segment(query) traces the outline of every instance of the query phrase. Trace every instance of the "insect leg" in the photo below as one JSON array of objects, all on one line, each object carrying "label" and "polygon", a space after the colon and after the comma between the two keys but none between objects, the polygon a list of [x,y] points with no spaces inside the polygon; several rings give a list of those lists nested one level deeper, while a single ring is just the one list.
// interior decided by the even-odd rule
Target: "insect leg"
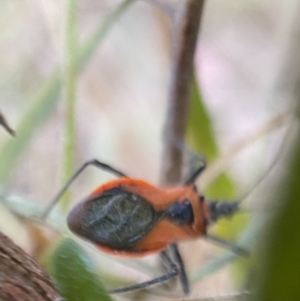
[{"label": "insect leg", "polygon": [[190,157],[196,158],[197,163],[198,162],[200,161],[200,166],[195,170],[190,170],[190,174],[187,178],[183,183],[185,185],[190,185],[194,183],[197,178],[206,168],[206,161],[204,157],[187,146],[183,140],[174,137],[170,138],[171,137],[166,137],[169,143],[177,149],[186,154]]},{"label": "insect leg", "polygon": [[162,250],[161,255],[163,260],[168,267],[169,271],[165,274],[148,281],[128,286],[115,289],[109,291],[110,294],[121,293],[127,292],[131,291],[148,287],[152,285],[157,284],[170,279],[179,274],[179,270],[177,266],[171,259],[164,250],[163,252]]},{"label": "insect leg", "polygon": [[211,241],[220,245],[231,250],[235,253],[242,256],[247,256],[247,258],[250,254],[249,251],[246,250],[221,238],[214,236],[215,235],[206,234],[204,237]]},{"label": "insect leg", "polygon": [[101,162],[95,159],[93,159],[84,163],[74,174],[67,182],[53,199],[48,206],[41,216],[42,219],[45,219],[61,197],[73,182],[88,166],[94,166],[100,169],[102,169],[112,173],[119,177],[127,177],[125,174],[107,164]]},{"label": "insect leg", "polygon": [[199,155],[197,156],[200,158],[201,164],[195,171],[194,170],[190,176],[184,181],[184,185],[192,185],[195,181],[201,174],[206,168],[207,165],[206,162],[205,158]]},{"label": "insect leg", "polygon": [[187,277],[186,271],[184,265],[184,263],[180,254],[177,244],[174,243],[170,245],[170,249],[171,249],[174,256],[175,262],[177,263],[179,271],[179,275],[183,290],[185,294],[188,294],[190,290],[189,287],[189,281]]}]

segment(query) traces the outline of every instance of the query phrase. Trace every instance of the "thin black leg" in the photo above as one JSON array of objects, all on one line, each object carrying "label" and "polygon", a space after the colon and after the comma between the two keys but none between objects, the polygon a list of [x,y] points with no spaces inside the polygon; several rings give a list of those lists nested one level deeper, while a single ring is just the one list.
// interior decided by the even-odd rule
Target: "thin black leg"
[{"label": "thin black leg", "polygon": [[190,175],[187,178],[183,183],[183,185],[190,185],[194,183],[197,178],[206,168],[206,161],[204,157],[200,154],[194,151],[185,144],[184,140],[178,139],[174,137],[167,137],[166,139],[179,150],[182,151],[190,156],[190,155],[197,158],[198,159],[196,160],[201,162],[199,168],[197,168],[194,172],[190,171]]},{"label": "thin black leg", "polygon": [[185,180],[183,184],[186,185],[192,185],[196,180],[202,173],[206,168],[207,166],[206,161],[203,156],[198,155],[201,161],[201,165]]},{"label": "thin black leg", "polygon": [[115,289],[109,291],[110,294],[121,293],[127,292],[131,291],[148,287],[162,282],[171,279],[171,278],[176,276],[179,272],[179,270],[177,266],[171,259],[167,254],[165,251],[161,251],[161,256],[164,262],[168,268],[168,272],[165,274],[148,281],[128,286]]},{"label": "thin black leg", "polygon": [[89,166],[94,166],[112,173],[119,177],[127,177],[125,174],[107,164],[101,162],[95,159],[93,159],[84,163],[74,174],[62,188],[58,193],[53,199],[48,206],[41,216],[42,219],[45,219],[56,204],[68,188],[79,175]]},{"label": "thin black leg", "polygon": [[173,254],[175,262],[178,266],[179,272],[180,281],[184,292],[184,294],[188,294],[190,291],[189,285],[189,281],[187,276],[185,268],[184,263],[180,254],[178,247],[176,243],[174,243],[170,245],[170,248]]},{"label": "thin black leg", "polygon": [[239,255],[248,257],[250,255],[249,251],[246,250],[236,245],[221,238],[208,234],[207,233],[204,237],[213,242],[218,244],[219,245],[229,249],[235,253]]}]

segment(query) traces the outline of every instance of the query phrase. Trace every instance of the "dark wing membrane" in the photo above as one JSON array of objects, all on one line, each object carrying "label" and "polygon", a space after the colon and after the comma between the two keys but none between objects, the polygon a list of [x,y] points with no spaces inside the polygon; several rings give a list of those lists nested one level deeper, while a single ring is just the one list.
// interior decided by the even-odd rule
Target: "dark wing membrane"
[{"label": "dark wing membrane", "polygon": [[105,191],[97,195],[92,195],[90,198],[79,204],[70,212],[68,219],[68,223],[71,230],[77,234],[97,244],[103,244],[118,249],[130,249],[150,231],[160,219],[164,213],[155,211],[151,204],[147,200],[136,194],[130,192],[121,187],[116,187]]}]

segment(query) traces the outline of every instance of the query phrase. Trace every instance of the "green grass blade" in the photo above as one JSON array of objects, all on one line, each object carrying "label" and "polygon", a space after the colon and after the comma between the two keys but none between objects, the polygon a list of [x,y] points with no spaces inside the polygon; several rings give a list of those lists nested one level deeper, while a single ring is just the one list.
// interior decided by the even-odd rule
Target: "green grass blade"
[{"label": "green grass blade", "polygon": [[16,129],[17,136],[16,139],[10,139],[5,143],[0,152],[0,182],[3,182],[7,180],[12,170],[34,133],[39,127],[39,126],[45,122],[51,114],[53,112],[54,106],[58,98],[61,88],[61,84],[59,74],[59,72],[54,72],[44,85],[37,96],[33,104],[23,116]]},{"label": "green grass blade", "polygon": [[90,58],[93,54],[98,45],[103,39],[106,35],[111,29],[116,22],[121,16],[133,3],[137,1],[138,0],[126,0],[121,2],[117,8],[108,15],[104,23],[100,25],[85,43],[80,52],[78,62],[78,70],[81,70],[86,64]]},{"label": "green grass blade", "polygon": [[[77,0],[68,0],[67,3],[66,45],[65,68],[64,76],[65,82],[64,92],[65,112],[65,133],[63,143],[63,168],[62,183],[65,184],[74,173],[75,151],[76,144],[75,141],[76,137],[75,128],[75,114],[77,74],[77,52],[78,50],[76,30]],[[67,210],[71,197],[70,189],[63,196],[60,201],[61,207],[63,210]]]}]

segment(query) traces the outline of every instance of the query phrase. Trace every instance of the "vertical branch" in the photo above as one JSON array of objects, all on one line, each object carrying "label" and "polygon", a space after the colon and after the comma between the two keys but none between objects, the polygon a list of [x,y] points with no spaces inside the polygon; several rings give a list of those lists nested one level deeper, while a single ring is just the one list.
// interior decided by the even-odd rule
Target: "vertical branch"
[{"label": "vertical branch", "polygon": [[161,176],[161,184],[165,185],[178,183],[181,177],[182,154],[183,150],[173,141],[184,141],[184,137],[186,130],[187,119],[189,106],[189,98],[192,75],[193,71],[194,55],[196,47],[200,21],[204,4],[204,0],[187,0],[182,9],[176,17],[175,22],[175,29],[173,39],[173,54],[171,70],[171,80],[166,121],[164,131],[164,145],[162,165]]}]

